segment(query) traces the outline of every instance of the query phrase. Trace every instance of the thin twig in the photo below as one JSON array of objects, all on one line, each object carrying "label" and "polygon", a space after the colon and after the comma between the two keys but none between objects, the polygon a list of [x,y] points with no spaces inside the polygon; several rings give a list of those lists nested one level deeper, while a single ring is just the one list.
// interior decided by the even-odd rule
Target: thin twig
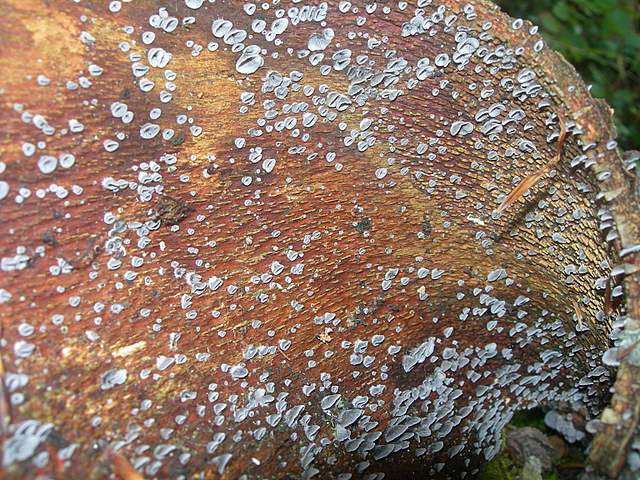
[{"label": "thin twig", "polygon": [[524,178],[510,193],[497,208],[496,211],[499,215],[524,195],[525,192],[534,186],[558,164],[561,159],[566,138],[567,131],[565,122],[560,119],[560,133],[557,145],[557,151],[553,158],[542,168]]},{"label": "thin twig", "polygon": [[107,448],[107,455],[113,463],[113,471],[120,480],[144,480],[144,477],[139,472],[135,470],[126,457],[110,448]]},{"label": "thin twig", "polygon": [[[4,364],[2,358],[2,352],[0,349],[0,439],[5,439],[9,431],[9,426],[11,423],[11,410],[6,393],[6,390],[4,381],[5,373]],[[0,324],[0,337],[2,337],[4,332],[2,327]]]}]

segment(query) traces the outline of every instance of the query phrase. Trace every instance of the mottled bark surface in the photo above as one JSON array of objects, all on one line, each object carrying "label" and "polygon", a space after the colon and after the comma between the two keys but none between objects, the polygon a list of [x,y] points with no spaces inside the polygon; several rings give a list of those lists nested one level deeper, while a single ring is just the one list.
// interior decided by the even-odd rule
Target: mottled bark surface
[{"label": "mottled bark surface", "polygon": [[[3,0],[0,43],[0,223],[2,353],[5,401],[1,403],[4,475],[11,477],[99,478],[123,473],[126,461],[144,477],[301,478],[472,478],[500,446],[500,431],[516,410],[542,406],[591,418],[604,407],[613,373],[600,362],[622,299],[622,289],[610,275],[620,249],[638,238],[629,181],[615,146],[607,106],[593,100],[573,69],[547,48],[529,24],[508,18],[487,2],[335,2],[251,4],[191,0],[126,2]],[[569,130],[558,165],[499,217],[494,210],[522,178],[547,165],[559,149],[556,141],[562,122]]]}]

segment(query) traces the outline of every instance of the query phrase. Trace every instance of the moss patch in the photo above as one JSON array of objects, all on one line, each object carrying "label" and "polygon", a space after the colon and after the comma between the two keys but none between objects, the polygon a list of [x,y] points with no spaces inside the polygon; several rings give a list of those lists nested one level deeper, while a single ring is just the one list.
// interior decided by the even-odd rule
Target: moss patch
[{"label": "moss patch", "polygon": [[[480,476],[480,480],[519,480],[523,466],[519,460],[512,455],[506,447],[506,441],[507,435],[510,430],[526,427],[536,428],[549,436],[558,435],[546,427],[544,423],[544,412],[540,409],[534,409],[516,413],[510,423],[504,430],[502,434],[502,443],[500,451],[494,458],[483,467]],[[561,458],[557,460],[552,471],[542,475],[543,480],[577,480],[583,469],[585,458],[585,452],[580,444],[566,446],[566,452]]]}]

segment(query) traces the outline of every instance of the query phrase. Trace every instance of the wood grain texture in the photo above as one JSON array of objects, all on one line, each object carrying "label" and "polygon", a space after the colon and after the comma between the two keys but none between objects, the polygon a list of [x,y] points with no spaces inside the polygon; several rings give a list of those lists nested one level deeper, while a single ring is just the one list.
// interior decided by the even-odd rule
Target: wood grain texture
[{"label": "wood grain texture", "polygon": [[[614,144],[608,108],[592,99],[573,69],[545,48],[529,24],[514,22],[487,2],[425,2],[419,12],[415,4],[349,2],[256,4],[255,13],[238,2],[202,2],[123,2],[116,14],[108,9],[119,2],[5,1],[0,19],[4,33],[0,39],[1,187],[9,190],[0,202],[2,276],[0,282],[5,411],[4,473],[10,477],[104,478],[132,469],[147,478],[472,478],[500,446],[500,430],[517,410],[539,406],[592,418],[602,410],[613,373],[599,364],[621,306],[620,288],[606,288],[619,248],[637,237],[637,225],[625,223],[629,185]],[[557,168],[500,217],[493,212],[518,182],[554,158],[559,117],[566,119],[569,133]],[[163,51],[172,53],[167,65],[156,68]],[[607,312],[605,292],[614,293],[613,310]],[[578,321],[572,302],[579,303],[583,317]]]}]

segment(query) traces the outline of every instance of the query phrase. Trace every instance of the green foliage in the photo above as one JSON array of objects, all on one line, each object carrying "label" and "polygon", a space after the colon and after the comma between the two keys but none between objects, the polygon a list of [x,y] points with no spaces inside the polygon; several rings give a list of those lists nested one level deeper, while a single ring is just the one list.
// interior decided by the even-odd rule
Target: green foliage
[{"label": "green foliage", "polygon": [[499,5],[512,16],[530,20],[537,25],[550,47],[562,53],[578,70],[587,84],[592,84],[592,95],[605,98],[615,111],[615,118],[620,145],[625,149],[640,148],[640,2],[636,0],[496,0]]},{"label": "green foliage", "polygon": [[505,447],[504,440],[504,433],[503,431],[502,446],[500,452],[489,462],[483,465],[479,478],[481,480],[518,480],[520,468],[515,462]]},{"label": "green foliage", "polygon": [[[530,410],[519,411],[515,413],[511,421],[502,433],[500,452],[489,462],[482,466],[479,478],[481,480],[521,480],[523,469],[522,463],[514,457],[506,446],[506,439],[509,431],[525,427],[530,427],[538,429],[546,435],[557,435],[557,433],[550,430],[544,425],[544,411],[538,407]],[[562,457],[555,460],[552,471],[542,474],[542,480],[577,480],[581,475],[585,459],[585,452],[580,444],[570,445],[566,444],[562,451]]]},{"label": "green foliage", "polygon": [[518,428],[523,427],[533,427],[545,432],[546,427],[544,421],[544,412],[538,408],[527,410],[519,411],[515,413],[510,423],[510,426]]}]

